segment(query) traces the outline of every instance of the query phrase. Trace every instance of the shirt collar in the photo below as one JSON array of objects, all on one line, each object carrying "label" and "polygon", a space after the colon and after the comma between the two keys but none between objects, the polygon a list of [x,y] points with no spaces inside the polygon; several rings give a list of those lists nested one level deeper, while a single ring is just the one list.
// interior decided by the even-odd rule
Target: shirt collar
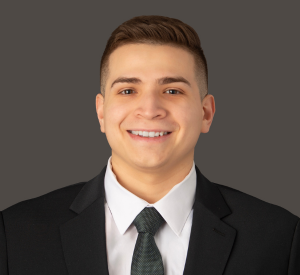
[{"label": "shirt collar", "polygon": [[105,198],[109,208],[120,234],[124,234],[135,218],[146,206],[153,206],[159,212],[177,236],[179,236],[192,209],[194,204],[196,189],[196,179],[197,175],[195,169],[195,163],[194,161],[191,169],[188,175],[184,179],[184,180],[174,186],[165,196],[155,203],[151,204],[135,195],[123,187],[117,180],[116,175],[112,172],[111,156],[108,160],[104,182],[105,188]]}]

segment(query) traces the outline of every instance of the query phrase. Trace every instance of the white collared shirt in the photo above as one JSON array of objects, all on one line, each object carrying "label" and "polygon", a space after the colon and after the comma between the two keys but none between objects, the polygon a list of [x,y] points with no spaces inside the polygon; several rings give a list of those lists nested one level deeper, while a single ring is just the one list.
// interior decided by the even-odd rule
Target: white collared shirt
[{"label": "white collared shirt", "polygon": [[159,228],[154,237],[157,246],[162,257],[164,267],[165,275],[182,275],[184,270],[188,248],[193,216],[193,206],[195,198],[196,188],[196,174],[194,161],[190,171],[183,181],[177,184],[162,198],[154,204],[150,204],[132,193],[123,187],[117,180],[116,175],[112,172],[111,156],[108,160],[104,182],[105,188],[105,208],[107,256],[109,275],[131,275],[131,266],[134,249],[138,235],[137,229],[132,222],[135,218],[144,208],[153,206],[159,212],[166,222]]}]

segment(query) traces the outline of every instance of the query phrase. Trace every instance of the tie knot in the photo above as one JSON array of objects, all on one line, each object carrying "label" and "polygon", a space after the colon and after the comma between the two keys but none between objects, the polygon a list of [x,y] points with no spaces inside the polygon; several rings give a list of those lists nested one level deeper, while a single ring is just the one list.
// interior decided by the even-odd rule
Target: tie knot
[{"label": "tie knot", "polygon": [[136,227],[138,232],[141,233],[149,233],[154,236],[157,231],[162,224],[165,220],[164,219],[157,210],[153,207],[145,207],[136,217],[133,222]]}]

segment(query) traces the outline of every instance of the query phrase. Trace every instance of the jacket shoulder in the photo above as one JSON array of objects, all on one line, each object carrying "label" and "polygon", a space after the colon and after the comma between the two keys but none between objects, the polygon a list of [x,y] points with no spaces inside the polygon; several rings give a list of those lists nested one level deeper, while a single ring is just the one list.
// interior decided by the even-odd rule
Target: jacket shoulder
[{"label": "jacket shoulder", "polygon": [[[232,252],[232,259],[236,259],[235,263],[241,262],[245,259],[250,259],[260,266],[261,273],[268,274],[281,274],[286,273],[289,264],[289,274],[299,274],[295,271],[294,273],[290,270],[300,270],[295,266],[299,259],[300,243],[299,232],[300,218],[281,206],[273,204],[241,191],[221,184],[216,184],[232,213],[222,218],[222,221],[235,229],[237,233],[234,248]],[[241,264],[241,270],[245,267]],[[257,264],[254,270],[258,270]],[[283,273],[280,273],[280,268]]]},{"label": "jacket shoulder", "polygon": [[52,220],[61,221],[65,219],[70,217],[70,212],[69,208],[72,202],[85,184],[87,182],[79,182],[74,184],[73,184],[54,190],[42,195],[16,203],[1,211],[3,215],[4,221],[8,223],[14,224],[31,221],[34,222],[44,221],[44,222]]},{"label": "jacket shoulder", "polygon": [[269,223],[274,225],[278,222],[283,222],[290,223],[293,229],[295,228],[295,224],[299,221],[299,217],[283,207],[263,200],[234,188],[224,185],[217,183],[215,183],[232,212],[230,216],[238,218],[241,220],[245,220],[247,219],[251,222],[259,222],[260,224]]}]

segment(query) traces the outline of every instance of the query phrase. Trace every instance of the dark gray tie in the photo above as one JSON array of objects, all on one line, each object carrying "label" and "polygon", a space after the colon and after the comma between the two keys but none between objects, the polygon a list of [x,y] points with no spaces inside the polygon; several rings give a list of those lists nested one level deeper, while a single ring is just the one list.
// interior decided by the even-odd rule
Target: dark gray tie
[{"label": "dark gray tie", "polygon": [[136,227],[139,234],[135,246],[132,260],[131,269],[131,275],[164,275],[164,270],[162,258],[154,239],[154,235],[165,220],[154,207],[145,207],[137,216],[133,222]]}]

